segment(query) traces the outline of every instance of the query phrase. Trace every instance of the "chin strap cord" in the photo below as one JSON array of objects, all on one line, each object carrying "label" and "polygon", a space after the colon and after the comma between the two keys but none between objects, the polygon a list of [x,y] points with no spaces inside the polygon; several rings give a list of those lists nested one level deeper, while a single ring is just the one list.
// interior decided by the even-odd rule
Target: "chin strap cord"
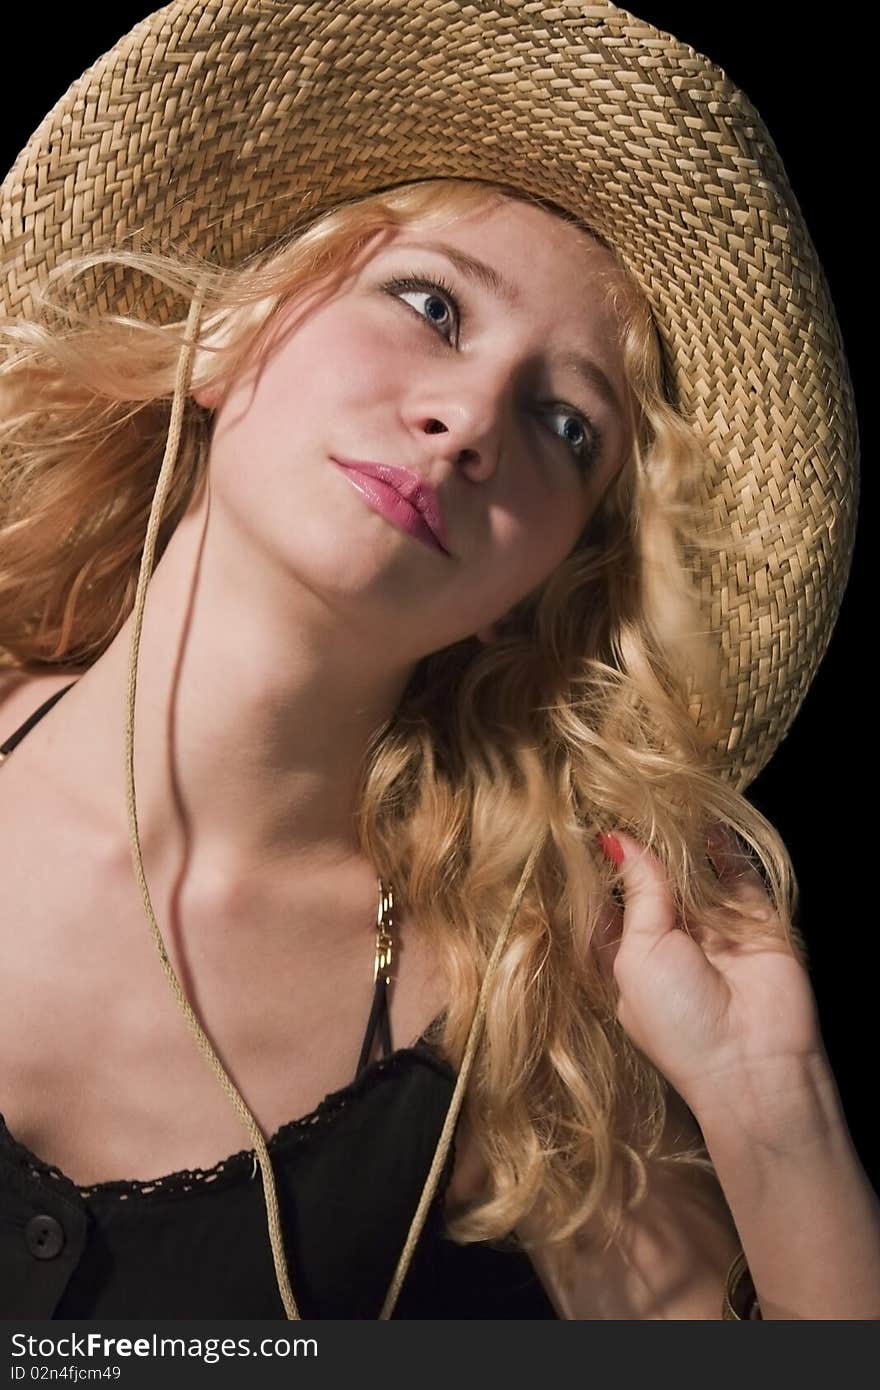
[{"label": "chin strap cord", "polygon": [[273,1172],[265,1141],[255,1118],[227,1073],[197,1018],[180,984],[169,958],[154,913],[144,872],[137,819],[134,773],[134,726],[138,659],[147,587],[153,568],[157,536],[179,446],[183,410],[204,297],[204,283],[199,282],[191,302],[177,368],[167,442],[150,512],[135,597],[128,678],[125,738],[125,761],[129,835],[134,871],[161,963],[176,1000],[199,1047],[243,1122],[252,1142],[261,1168],[270,1237],[279,1291],[288,1319],[300,1319],[285,1266],[280,1219]]},{"label": "chin strap cord", "polygon": [[[180,441],[183,410],[204,299],[204,282],[200,282],[192,298],[177,367],[167,442],[149,516],[134,605],[128,677],[125,740],[125,770],[130,844],[134,871],[161,964],[175,998],[202,1053],[245,1126],[262,1173],[268,1227],[279,1294],[288,1320],[301,1320],[289,1280],[272,1162],[258,1123],[227,1072],[193,1010],[173,968],[154,913],[144,871],[137,818],[134,770],[134,731],[138,659],[148,583],[153,570],[156,542]],[[419,1239],[448,1154],[482,1032],[491,985],[529,879],[548,832],[544,831],[530,852],[487,967],[451,1101],[427,1178],[398,1264],[379,1316],[380,1320],[390,1319]]]}]

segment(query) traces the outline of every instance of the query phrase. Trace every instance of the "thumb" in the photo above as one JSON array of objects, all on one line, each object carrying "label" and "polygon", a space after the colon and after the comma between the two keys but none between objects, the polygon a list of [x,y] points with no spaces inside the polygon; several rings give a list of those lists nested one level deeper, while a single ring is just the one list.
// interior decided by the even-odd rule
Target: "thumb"
[{"label": "thumb", "polygon": [[620,949],[641,956],[645,954],[675,926],[675,914],[672,896],[661,865],[649,852],[634,839],[623,832],[615,830],[613,834],[598,837],[602,850],[616,865],[619,870],[624,899],[622,939]]},{"label": "thumb", "polygon": [[592,946],[599,969],[606,986],[614,986],[614,965],[622,937],[623,912],[614,899],[610,898],[604,906],[604,913],[593,935]]}]

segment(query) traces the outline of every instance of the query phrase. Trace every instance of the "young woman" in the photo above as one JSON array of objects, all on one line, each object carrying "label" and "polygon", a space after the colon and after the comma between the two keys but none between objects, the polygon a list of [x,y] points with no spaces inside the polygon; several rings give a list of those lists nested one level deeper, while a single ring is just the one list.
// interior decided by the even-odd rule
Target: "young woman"
[{"label": "young woman", "polygon": [[[756,538],[788,557],[797,497],[768,518],[748,498],[779,478],[776,425],[756,426],[746,473],[716,452],[749,348],[688,337],[714,300],[712,243],[688,266],[688,224],[666,222],[659,238],[685,289],[651,283],[611,212],[579,187],[551,200],[517,160],[517,178],[492,180],[479,149],[494,120],[488,90],[464,139],[462,178],[442,166],[414,93],[434,70],[430,6],[402,7],[413,42],[396,90],[417,147],[385,178],[376,136],[361,153],[366,188],[325,172],[319,211],[302,183],[274,203],[254,166],[284,148],[300,180],[311,149],[332,165],[369,107],[369,73],[339,102],[349,49],[380,74],[385,56],[359,26],[382,25],[379,6],[351,4],[347,24],[253,35],[253,9],[185,2],[146,20],[163,55],[196,24],[201,107],[170,114],[158,55],[151,89],[164,150],[220,99],[234,131],[176,150],[169,208],[188,207],[193,253],[122,246],[145,212],[108,208],[112,251],[52,257],[65,274],[35,296],[33,239],[22,242],[7,301],[33,282],[3,331],[0,640],[10,672],[0,713],[4,977],[0,986],[2,1294],[6,1316],[255,1316],[876,1317],[880,1281],[879,1208],[847,1134],[808,979],[786,846],[742,791],[771,748],[790,696],[742,692],[780,636],[754,622],[755,660],[732,642],[766,580],[743,581]],[[333,110],[336,126],[251,111],[269,58],[296,74],[308,117]],[[464,20],[441,71],[467,88],[467,53],[499,59],[512,29]],[[771,302],[748,268],[721,264],[759,313],[807,317],[800,279]],[[87,76],[98,106],[145,44],[137,30]],[[580,40],[608,71],[631,18],[611,8]],[[4,185],[8,214],[39,157],[36,141]],[[539,71],[545,30],[523,18],[515,31]],[[690,406],[681,364],[689,340],[694,382],[724,381]],[[316,38],[338,44],[332,78],[309,64]],[[751,216],[746,186],[731,184],[739,236]],[[113,119],[132,132],[143,102],[132,98]],[[150,203],[148,245],[158,244],[165,213]],[[845,516],[846,496],[831,498],[827,523]],[[727,81],[701,59],[706,88]],[[663,35],[670,70],[684,50]],[[810,243],[785,205],[802,254]],[[131,154],[146,185],[154,165]],[[722,482],[748,483],[735,503]]]}]

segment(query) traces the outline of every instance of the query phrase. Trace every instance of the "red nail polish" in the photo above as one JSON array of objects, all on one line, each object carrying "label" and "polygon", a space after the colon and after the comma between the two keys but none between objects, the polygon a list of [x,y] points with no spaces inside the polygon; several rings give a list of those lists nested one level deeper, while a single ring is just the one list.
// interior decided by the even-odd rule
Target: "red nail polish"
[{"label": "red nail polish", "polygon": [[623,861],[624,857],[624,851],[618,839],[614,835],[600,833],[596,838],[604,854],[619,868]]}]

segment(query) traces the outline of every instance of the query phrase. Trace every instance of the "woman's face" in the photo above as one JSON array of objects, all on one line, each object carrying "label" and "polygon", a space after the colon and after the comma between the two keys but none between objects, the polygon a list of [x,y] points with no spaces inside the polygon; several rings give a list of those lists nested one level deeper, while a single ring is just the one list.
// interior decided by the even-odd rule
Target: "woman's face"
[{"label": "woman's face", "polygon": [[[383,639],[387,655],[415,660],[476,632],[488,637],[490,625],[544,580],[569,553],[630,447],[622,413],[624,385],[613,312],[604,307],[600,273],[613,269],[611,258],[599,244],[539,207],[506,200],[437,229],[410,228],[374,239],[338,290],[308,293],[284,307],[259,364],[234,381],[216,409],[209,465],[213,505],[288,575]],[[441,509],[448,553],[418,540],[370,503],[361,478],[336,460],[370,461],[407,469],[434,488]],[[486,270],[470,275],[456,257],[482,263]],[[570,359],[591,362],[585,374]]]}]

